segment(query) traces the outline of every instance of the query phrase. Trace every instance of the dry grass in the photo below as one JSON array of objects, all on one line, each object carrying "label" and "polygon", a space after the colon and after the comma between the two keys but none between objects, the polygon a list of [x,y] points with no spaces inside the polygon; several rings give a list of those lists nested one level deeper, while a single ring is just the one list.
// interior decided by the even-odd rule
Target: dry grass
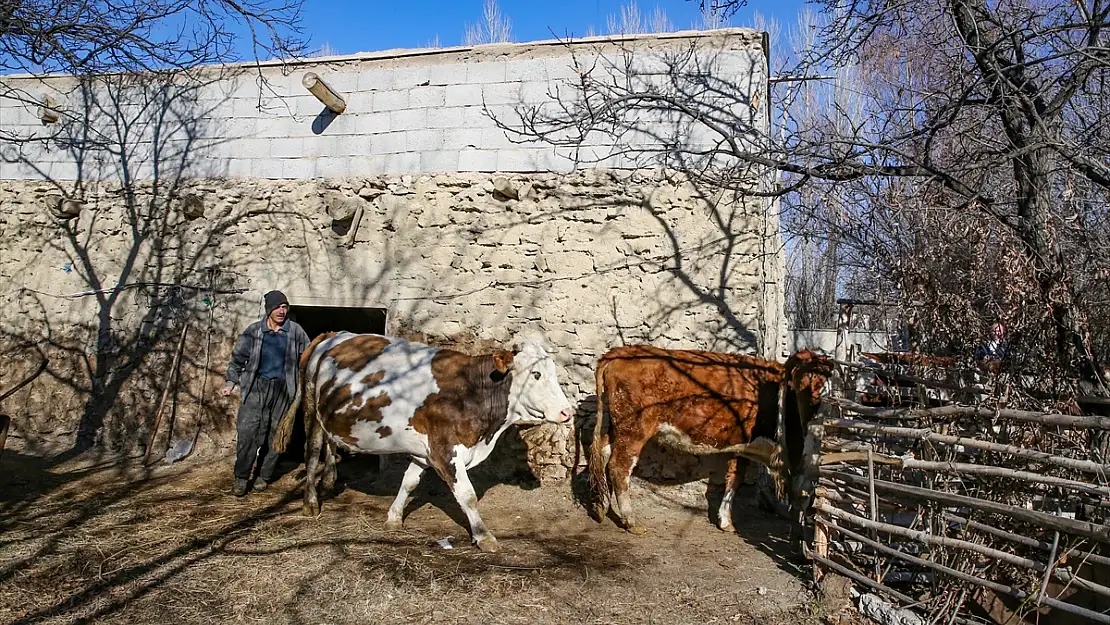
[{"label": "dry grass", "polygon": [[[220,622],[313,623],[395,622],[410,623],[781,623],[802,621],[811,602],[783,553],[781,524],[739,501],[740,535],[722,534],[710,525],[704,513],[638,488],[636,502],[653,533],[635,538],[607,523],[598,525],[572,503],[569,488],[547,487],[526,491],[515,485],[495,485],[482,495],[480,509],[504,551],[485,555],[470,546],[461,513],[435,479],[425,479],[409,509],[405,532],[389,533],[381,527],[400,475],[365,476],[364,466],[341,466],[341,479],[357,476],[337,498],[325,500],[323,514],[314,520],[301,516],[296,473],[289,474],[264,494],[238,499],[229,496],[230,466],[200,463],[146,470],[119,464],[80,468],[52,466],[46,461],[8,452],[0,464],[0,623],[209,623]],[[443,550],[435,540],[450,536],[455,548]]]}]

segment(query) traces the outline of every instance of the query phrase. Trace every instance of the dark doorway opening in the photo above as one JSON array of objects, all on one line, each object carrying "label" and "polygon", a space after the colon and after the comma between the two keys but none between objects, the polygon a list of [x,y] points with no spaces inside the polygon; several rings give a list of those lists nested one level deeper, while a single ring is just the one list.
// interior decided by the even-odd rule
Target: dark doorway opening
[{"label": "dark doorway opening", "polygon": [[[346,331],[356,333],[385,334],[386,309],[382,308],[348,307],[338,306],[292,306],[288,317],[303,328],[311,340],[324,333],[335,331]],[[302,406],[298,411],[294,430],[281,462],[299,464],[304,461],[305,443],[303,400]],[[373,458],[365,460],[368,464]]]},{"label": "dark doorway opening", "polygon": [[301,326],[311,339],[329,331],[347,331],[355,333],[385,334],[386,310],[382,308],[369,308],[326,306],[295,306],[290,309],[289,317]]}]

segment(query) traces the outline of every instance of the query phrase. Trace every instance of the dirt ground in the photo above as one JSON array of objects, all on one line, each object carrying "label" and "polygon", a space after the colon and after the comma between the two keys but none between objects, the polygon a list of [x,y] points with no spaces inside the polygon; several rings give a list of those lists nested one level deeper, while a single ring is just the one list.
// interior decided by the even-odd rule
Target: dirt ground
[{"label": "dirt ground", "polygon": [[[463,515],[438,478],[428,473],[406,510],[405,532],[384,531],[385,513],[397,489],[404,463],[394,461],[379,475],[371,458],[340,462],[340,494],[324,501],[320,518],[302,517],[298,467],[285,466],[283,478],[264,493],[232,498],[230,460],[189,459],[175,465],[142,470],[135,460],[84,466],[74,462],[61,463],[7,451],[0,461],[0,623],[355,623],[758,623],[762,625],[818,623],[820,610],[805,585],[806,576],[786,546],[787,526],[779,519],[755,508],[749,486],[735,504],[736,533],[720,533],[705,514],[705,488],[698,481],[678,488],[638,483],[632,495],[650,534],[632,537],[609,521],[598,525],[575,500],[571,483],[540,487],[534,483],[490,484],[474,473],[483,518],[500,541],[501,553],[484,555],[470,544]],[[436,542],[449,537],[451,550]]]}]

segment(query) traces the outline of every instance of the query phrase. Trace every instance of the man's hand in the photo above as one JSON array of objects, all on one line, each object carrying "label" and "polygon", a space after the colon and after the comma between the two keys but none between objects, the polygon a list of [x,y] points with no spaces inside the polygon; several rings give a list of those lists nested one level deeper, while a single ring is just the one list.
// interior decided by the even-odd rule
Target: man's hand
[{"label": "man's hand", "polygon": [[229,381],[225,386],[221,388],[219,392],[221,396],[225,397],[230,396],[233,390],[235,385]]}]

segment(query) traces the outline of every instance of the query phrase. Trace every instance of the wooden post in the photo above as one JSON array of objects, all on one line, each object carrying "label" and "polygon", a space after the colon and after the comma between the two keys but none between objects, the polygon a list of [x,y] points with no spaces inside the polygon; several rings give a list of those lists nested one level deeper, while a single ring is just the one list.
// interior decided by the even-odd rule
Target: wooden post
[{"label": "wooden post", "polygon": [[10,417],[7,415],[0,415],[0,454],[1,456],[6,444],[6,440],[10,424]]},{"label": "wooden post", "polygon": [[[873,445],[867,444],[867,456],[869,491],[869,516],[872,521],[878,522],[878,501],[875,489],[875,469]],[[882,572],[877,553],[874,567],[875,579],[878,583],[882,581]],[[872,538],[878,541],[878,532],[872,531]]]},{"label": "wooden post", "polygon": [[1060,533],[1056,530],[1054,537],[1049,557],[1046,564],[1045,572],[1037,599],[1038,605],[1042,604],[1046,596],[1047,586],[1051,578],[1056,562],[1056,556],[1059,543]]},{"label": "wooden post", "polygon": [[341,244],[348,249],[353,248],[356,242],[357,232],[364,214],[364,210],[361,206],[356,209],[351,224],[346,240]]},{"label": "wooden post", "polygon": [[[804,450],[805,458],[805,485],[801,490],[803,494],[808,492],[813,494],[815,508],[828,502],[822,489],[816,487],[820,474],[822,446],[822,442],[824,435],[824,427],[821,421],[816,419],[809,424]],[[814,581],[819,582],[826,572],[822,560],[828,558],[829,540],[828,530],[819,520],[815,519],[814,528],[813,550],[817,557],[814,561],[813,572]],[[803,519],[807,511],[799,504],[800,509],[796,514],[799,520]],[[798,502],[804,501],[800,496]]]},{"label": "wooden post", "polygon": [[[48,359],[44,358],[38,367],[33,373],[10,389],[0,394],[0,401],[1,401],[13,395],[19,390],[31,382],[41,374],[48,367]],[[0,453],[2,453],[5,447],[11,419],[9,415],[0,415]]]},{"label": "wooden post", "polygon": [[58,110],[58,103],[49,95],[45,95],[42,100],[37,112],[43,126],[59,122],[60,114]]},{"label": "wooden post", "polygon": [[31,382],[41,374],[48,367],[48,359],[44,358],[33,373],[10,389],[0,394],[0,401],[1,401],[13,395],[22,388]]},{"label": "wooden post", "polygon": [[162,394],[156,416],[156,420],[148,442],[146,450],[143,457],[143,463],[145,464],[149,456],[159,429],[162,417],[169,393],[171,388],[175,386],[175,374],[185,343],[189,325],[187,321],[182,329],[181,336],[178,346],[167,377],[166,385]]},{"label": "wooden post", "polygon": [[[842,362],[847,360],[847,353],[849,342],[848,332],[853,305],[850,303],[841,303],[839,315],[838,319],[837,338],[834,354],[835,359]],[[834,392],[838,395],[842,395],[848,384],[847,376],[853,375],[847,371],[842,379],[839,366],[834,369],[832,376]]]},{"label": "wooden post", "polygon": [[341,114],[345,111],[346,103],[343,97],[337,93],[316,74],[312,72],[307,72],[302,79],[302,85],[308,90],[330,110],[336,114]]}]

